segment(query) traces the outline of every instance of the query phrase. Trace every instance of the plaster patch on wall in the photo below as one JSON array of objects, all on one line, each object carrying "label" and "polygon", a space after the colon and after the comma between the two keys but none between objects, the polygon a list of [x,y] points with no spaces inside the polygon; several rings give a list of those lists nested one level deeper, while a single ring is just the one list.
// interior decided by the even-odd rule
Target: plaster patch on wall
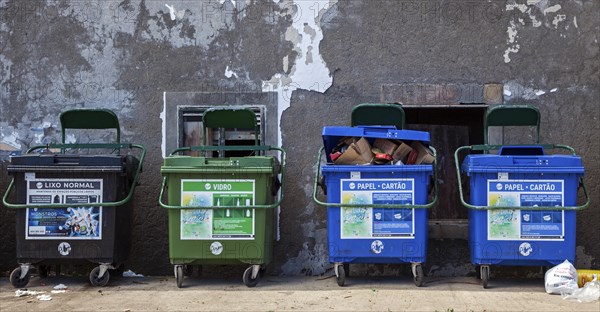
[{"label": "plaster patch on wall", "polygon": [[[524,86],[515,80],[511,80],[504,83],[503,88],[503,92],[507,100],[513,99],[517,99],[519,98],[529,100],[539,99],[538,98],[543,95],[547,93],[545,90],[528,87]],[[554,88],[555,91],[549,91],[554,93],[558,88]]]},{"label": "plaster patch on wall", "polygon": [[[566,20],[566,15],[562,14],[557,14],[554,18],[552,22],[553,25],[556,30],[558,28],[558,24],[563,21]],[[568,24],[567,27],[568,29]]]},{"label": "plaster patch on wall", "polygon": [[165,4],[165,5],[169,10],[170,17],[172,21],[174,21],[178,18],[182,20],[185,15],[186,10],[177,11],[174,6],[175,5],[171,5]]},{"label": "plaster patch on wall", "polygon": [[289,74],[275,74],[270,80],[262,82],[262,90],[266,92],[278,92],[278,144],[282,144],[281,131],[281,115],[290,106],[292,91],[299,89],[321,92],[325,92],[332,85],[332,78],[329,70],[319,51],[319,45],[323,37],[323,33],[318,18],[322,12],[326,11],[337,2],[328,0],[300,1],[287,0],[274,2],[287,7],[296,6],[297,12],[291,26],[287,29],[285,38],[294,44],[294,50],[298,52]]},{"label": "plaster patch on wall", "polygon": [[543,10],[543,14],[546,15],[549,13],[553,13],[557,12],[562,8],[560,4],[557,4],[550,7],[548,7]]},{"label": "plaster patch on wall", "polygon": [[517,27],[514,21],[510,21],[509,26],[510,27],[507,27],[508,38],[508,42],[506,43],[514,43],[518,33],[516,27]]},{"label": "plaster patch on wall", "polygon": [[[290,259],[282,266],[282,274],[291,276],[304,274],[305,275],[319,275],[324,273],[327,269],[331,268],[332,265],[327,262],[327,245],[322,243],[315,244],[314,248],[310,248],[309,243],[305,242],[297,256],[288,258]],[[326,242],[327,232],[325,228],[320,230],[316,230],[312,236],[316,242]]]},{"label": "plaster patch on wall", "polygon": [[233,75],[233,77],[238,78],[238,77],[237,73],[236,73],[228,68],[230,67],[228,65],[225,70],[225,73],[224,74],[226,78],[231,78]]},{"label": "plaster patch on wall", "polygon": [[142,37],[147,40],[152,41],[164,41],[169,43],[174,47],[179,48],[189,46],[200,46],[207,48],[219,35],[219,31],[235,29],[237,20],[245,16],[246,3],[226,0],[212,1],[171,0],[167,3],[156,1],[146,1],[145,5],[151,16],[148,22],[148,28],[142,32]]},{"label": "plaster patch on wall", "polygon": [[521,45],[518,44],[511,46],[506,49],[503,56],[504,56],[504,61],[505,63],[509,63],[511,61],[510,56],[509,58],[510,53],[515,53],[519,52],[520,46]]},{"label": "plaster patch on wall", "polygon": [[18,133],[15,131],[14,127],[8,126],[0,126],[0,134],[1,136],[0,140],[0,144],[2,144],[2,148],[0,150],[21,150],[22,146],[18,139],[19,137]]}]

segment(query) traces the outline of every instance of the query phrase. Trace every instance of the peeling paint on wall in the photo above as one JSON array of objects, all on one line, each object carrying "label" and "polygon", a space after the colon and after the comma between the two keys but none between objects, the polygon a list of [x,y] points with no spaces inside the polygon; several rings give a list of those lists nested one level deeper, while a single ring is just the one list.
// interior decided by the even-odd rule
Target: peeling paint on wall
[{"label": "peeling paint on wall", "polygon": [[[270,80],[263,82],[263,92],[274,91],[278,93],[278,119],[280,122],[282,113],[290,106],[291,96],[292,92],[297,89],[301,89],[321,92],[325,92],[332,84],[332,77],[328,68],[320,54],[319,49],[319,43],[323,39],[323,35],[319,20],[319,16],[338,1],[321,0],[309,1],[280,1],[274,0],[274,2],[289,6],[291,4],[295,6],[296,12],[292,25],[287,30],[285,38],[293,43],[297,56],[289,74],[286,74],[286,68],[282,68],[282,73],[274,75]],[[279,133],[278,138],[278,144],[282,144],[281,133],[281,128],[278,124]]]},{"label": "peeling paint on wall", "polygon": [[556,4],[543,10],[544,15],[547,15],[549,13],[553,13],[557,12],[561,9],[561,5],[560,4]]}]

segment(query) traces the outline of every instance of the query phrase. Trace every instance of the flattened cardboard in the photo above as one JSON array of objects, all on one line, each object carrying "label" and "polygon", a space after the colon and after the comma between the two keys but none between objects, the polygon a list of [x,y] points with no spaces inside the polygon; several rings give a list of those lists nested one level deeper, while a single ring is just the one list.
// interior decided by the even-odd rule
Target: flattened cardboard
[{"label": "flattened cardboard", "polygon": [[416,159],[414,163],[415,165],[424,164],[433,164],[435,159],[430,149],[426,147],[418,141],[414,141],[411,145],[411,146],[414,150],[418,152]]},{"label": "flattened cardboard", "polygon": [[400,142],[400,144],[393,154],[392,155],[394,161],[401,161],[402,163],[406,163],[406,159],[409,154],[413,149],[409,145],[402,142]]},{"label": "flattened cardboard", "polygon": [[386,139],[378,138],[374,141],[374,147],[378,148],[379,149],[384,153],[390,155],[392,155],[398,146],[398,145],[391,141]]},{"label": "flattened cardboard", "polygon": [[361,139],[349,145],[345,152],[334,161],[334,164],[339,165],[359,165],[370,164],[372,160],[373,156],[371,152],[371,148],[369,143],[365,138],[361,138]]}]

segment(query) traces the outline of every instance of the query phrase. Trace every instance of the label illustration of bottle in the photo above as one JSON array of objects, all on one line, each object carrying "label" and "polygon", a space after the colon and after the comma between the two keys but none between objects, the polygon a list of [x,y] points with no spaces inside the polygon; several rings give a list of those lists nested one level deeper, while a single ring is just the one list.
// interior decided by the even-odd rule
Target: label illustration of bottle
[{"label": "label illustration of bottle", "polygon": [[[249,217],[247,218],[251,217],[251,214],[250,209],[247,209],[246,212],[246,217]],[[250,206],[250,199],[246,199],[246,206]]]}]

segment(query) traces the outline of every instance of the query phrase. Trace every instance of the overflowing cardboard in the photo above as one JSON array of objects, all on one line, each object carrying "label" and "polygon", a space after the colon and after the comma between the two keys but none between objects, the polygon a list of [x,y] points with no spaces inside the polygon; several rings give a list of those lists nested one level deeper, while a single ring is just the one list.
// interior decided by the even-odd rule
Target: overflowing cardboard
[{"label": "overflowing cardboard", "polygon": [[390,155],[392,155],[397,148],[399,146],[390,140],[378,138],[374,142],[373,146],[377,148],[383,152],[384,153]]},{"label": "overflowing cardboard", "polygon": [[369,164],[372,162],[373,156],[369,142],[365,138],[361,138],[353,143],[354,139],[350,140],[345,139],[344,143],[352,142],[348,146],[346,150],[334,161],[334,164],[341,165],[360,165]]},{"label": "overflowing cardboard", "polygon": [[433,155],[431,150],[419,142],[418,141],[414,141],[411,145],[411,146],[416,153],[415,159],[413,164],[417,165],[422,164],[433,164],[435,160],[435,158]]},{"label": "overflowing cardboard", "polygon": [[400,161],[403,163],[406,163],[406,159],[409,154],[413,149],[409,145],[404,143],[405,142],[400,142],[400,143],[396,149],[392,154],[392,158],[393,158],[395,162]]},{"label": "overflowing cardboard", "polygon": [[432,164],[435,160],[431,150],[418,141],[413,141],[409,146],[407,143],[397,140],[391,140],[379,138],[373,141],[373,149],[366,138],[350,137],[341,138],[336,148],[329,154],[335,165],[365,165],[374,164],[378,165],[385,164],[411,165],[426,164]]}]

